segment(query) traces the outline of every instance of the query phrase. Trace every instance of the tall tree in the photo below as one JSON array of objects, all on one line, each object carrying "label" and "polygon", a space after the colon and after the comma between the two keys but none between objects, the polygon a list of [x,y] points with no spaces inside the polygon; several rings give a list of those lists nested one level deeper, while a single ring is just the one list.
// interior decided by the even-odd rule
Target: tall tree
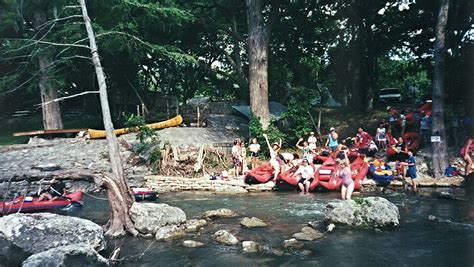
[{"label": "tall tree", "polygon": [[246,0],[247,8],[248,40],[247,39],[249,67],[249,90],[251,111],[260,121],[264,130],[270,125],[270,114],[268,100],[268,64],[269,42],[273,23],[279,12],[279,0],[274,1],[266,23],[264,19],[261,0]]},{"label": "tall tree", "polygon": [[123,235],[126,231],[135,235],[139,233],[135,228],[129,214],[129,209],[133,202],[130,194],[119,151],[119,145],[114,129],[111,117],[107,93],[107,86],[105,77],[98,53],[98,49],[94,33],[88,13],[85,0],[79,0],[89,41],[91,54],[99,87],[100,100],[104,125],[107,135],[106,135],[112,171],[112,175],[105,176],[104,183],[107,188],[108,197],[111,208],[111,213],[109,218],[107,234],[113,236]]},{"label": "tall tree", "polygon": [[[51,57],[49,52],[46,49],[43,53],[39,53],[38,58],[39,72],[40,70],[39,86],[42,104],[43,126],[45,130],[54,129],[63,129],[63,124],[59,103],[60,102],[51,102],[58,97],[58,90],[51,82],[51,76],[53,72],[51,64]],[[34,14],[34,26],[37,32],[38,39],[40,40],[46,36],[47,32],[43,26],[47,21],[47,1],[41,0],[36,0],[35,3],[37,7]]]},{"label": "tall tree", "polygon": [[432,142],[433,160],[433,173],[435,177],[440,177],[443,175],[444,171],[448,164],[447,155],[447,142],[444,121],[444,94],[445,72],[445,56],[446,50],[445,46],[446,32],[446,27],[448,19],[449,4],[449,0],[439,0],[440,5],[438,15],[436,27],[436,37],[434,55],[435,64],[432,97],[433,102],[432,125],[432,136],[441,136],[441,142]]}]

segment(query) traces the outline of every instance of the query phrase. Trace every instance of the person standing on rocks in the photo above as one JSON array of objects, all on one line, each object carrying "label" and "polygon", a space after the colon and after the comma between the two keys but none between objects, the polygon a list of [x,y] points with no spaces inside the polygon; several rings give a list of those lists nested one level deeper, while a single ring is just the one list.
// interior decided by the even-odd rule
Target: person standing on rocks
[{"label": "person standing on rocks", "polygon": [[261,148],[259,144],[258,143],[256,138],[253,138],[251,141],[251,145],[250,143],[249,148],[251,159],[251,168],[253,169],[257,167],[257,164],[259,156],[259,152]]},{"label": "person standing on rocks", "polygon": [[411,150],[408,151],[407,167],[408,165],[407,176],[411,178],[412,182],[412,186],[414,191],[418,190],[417,189],[415,180],[417,177],[416,163],[416,159]]},{"label": "person standing on rocks", "polygon": [[240,170],[242,166],[242,159],[241,142],[238,138],[234,140],[232,150],[232,160],[234,171],[235,178],[236,176],[237,178],[240,174]]},{"label": "person standing on rocks", "polygon": [[334,127],[332,127],[330,128],[330,132],[328,135],[327,142],[326,140],[325,147],[329,147],[331,151],[331,153],[335,153],[338,147],[338,135]]},{"label": "person standing on rocks", "polygon": [[383,124],[380,124],[376,131],[376,137],[379,148],[383,151],[385,151],[386,147],[387,138],[386,137],[386,129]]}]

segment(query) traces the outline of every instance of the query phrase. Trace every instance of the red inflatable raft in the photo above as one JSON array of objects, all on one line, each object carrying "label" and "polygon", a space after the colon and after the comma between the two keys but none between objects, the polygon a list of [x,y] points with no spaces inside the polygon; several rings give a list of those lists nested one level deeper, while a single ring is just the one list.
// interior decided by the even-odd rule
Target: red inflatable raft
[{"label": "red inflatable raft", "polygon": [[310,185],[310,189],[311,191],[315,190],[318,185],[322,185],[325,188],[329,190],[334,190],[340,187],[342,180],[337,177],[336,174],[340,168],[332,158],[328,158],[321,166],[321,167],[316,170],[314,177],[314,179]]},{"label": "red inflatable raft", "polygon": [[67,195],[65,199],[49,200],[38,201],[38,198],[26,197],[20,197],[16,198],[12,201],[0,202],[0,215],[5,215],[18,212],[20,209],[20,212],[29,212],[42,211],[64,207],[74,202],[80,202],[82,198],[83,192],[81,191],[77,191]]},{"label": "red inflatable raft", "polygon": [[358,156],[350,165],[351,172],[352,174],[352,178],[354,181],[354,188],[355,190],[359,190],[361,186],[361,182],[365,179],[369,170],[369,165],[364,161],[364,157]]},{"label": "red inflatable raft", "polygon": [[272,177],[273,172],[273,168],[269,162],[268,162],[250,171],[245,177],[244,181],[248,184],[254,184],[265,183],[269,181],[273,176]]}]

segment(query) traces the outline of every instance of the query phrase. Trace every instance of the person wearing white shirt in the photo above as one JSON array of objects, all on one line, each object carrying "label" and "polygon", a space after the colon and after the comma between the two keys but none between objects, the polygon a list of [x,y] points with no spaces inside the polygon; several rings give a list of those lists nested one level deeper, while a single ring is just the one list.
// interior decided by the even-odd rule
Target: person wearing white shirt
[{"label": "person wearing white shirt", "polygon": [[312,150],[316,149],[316,145],[317,139],[314,135],[314,132],[311,132],[309,138],[308,136],[308,140],[307,140],[309,148]]},{"label": "person wearing white shirt", "polygon": [[301,191],[305,193],[309,191],[309,187],[311,183],[313,180],[314,170],[312,166],[310,166],[307,159],[303,159],[303,165],[299,167],[295,173],[295,175],[299,175],[300,177],[300,181],[299,179],[298,185]]}]

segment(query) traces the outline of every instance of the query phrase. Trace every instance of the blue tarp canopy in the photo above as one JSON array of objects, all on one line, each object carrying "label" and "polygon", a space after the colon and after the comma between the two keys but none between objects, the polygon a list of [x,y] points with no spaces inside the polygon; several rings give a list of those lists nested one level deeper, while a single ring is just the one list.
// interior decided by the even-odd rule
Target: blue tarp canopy
[{"label": "blue tarp canopy", "polygon": [[[272,119],[279,119],[282,115],[283,113],[287,111],[287,107],[286,107],[280,103],[271,101],[269,103],[269,108],[270,114]],[[232,108],[233,108],[245,116],[249,118],[250,118],[251,111],[250,110],[250,106],[246,105],[247,106],[232,106]]]}]

